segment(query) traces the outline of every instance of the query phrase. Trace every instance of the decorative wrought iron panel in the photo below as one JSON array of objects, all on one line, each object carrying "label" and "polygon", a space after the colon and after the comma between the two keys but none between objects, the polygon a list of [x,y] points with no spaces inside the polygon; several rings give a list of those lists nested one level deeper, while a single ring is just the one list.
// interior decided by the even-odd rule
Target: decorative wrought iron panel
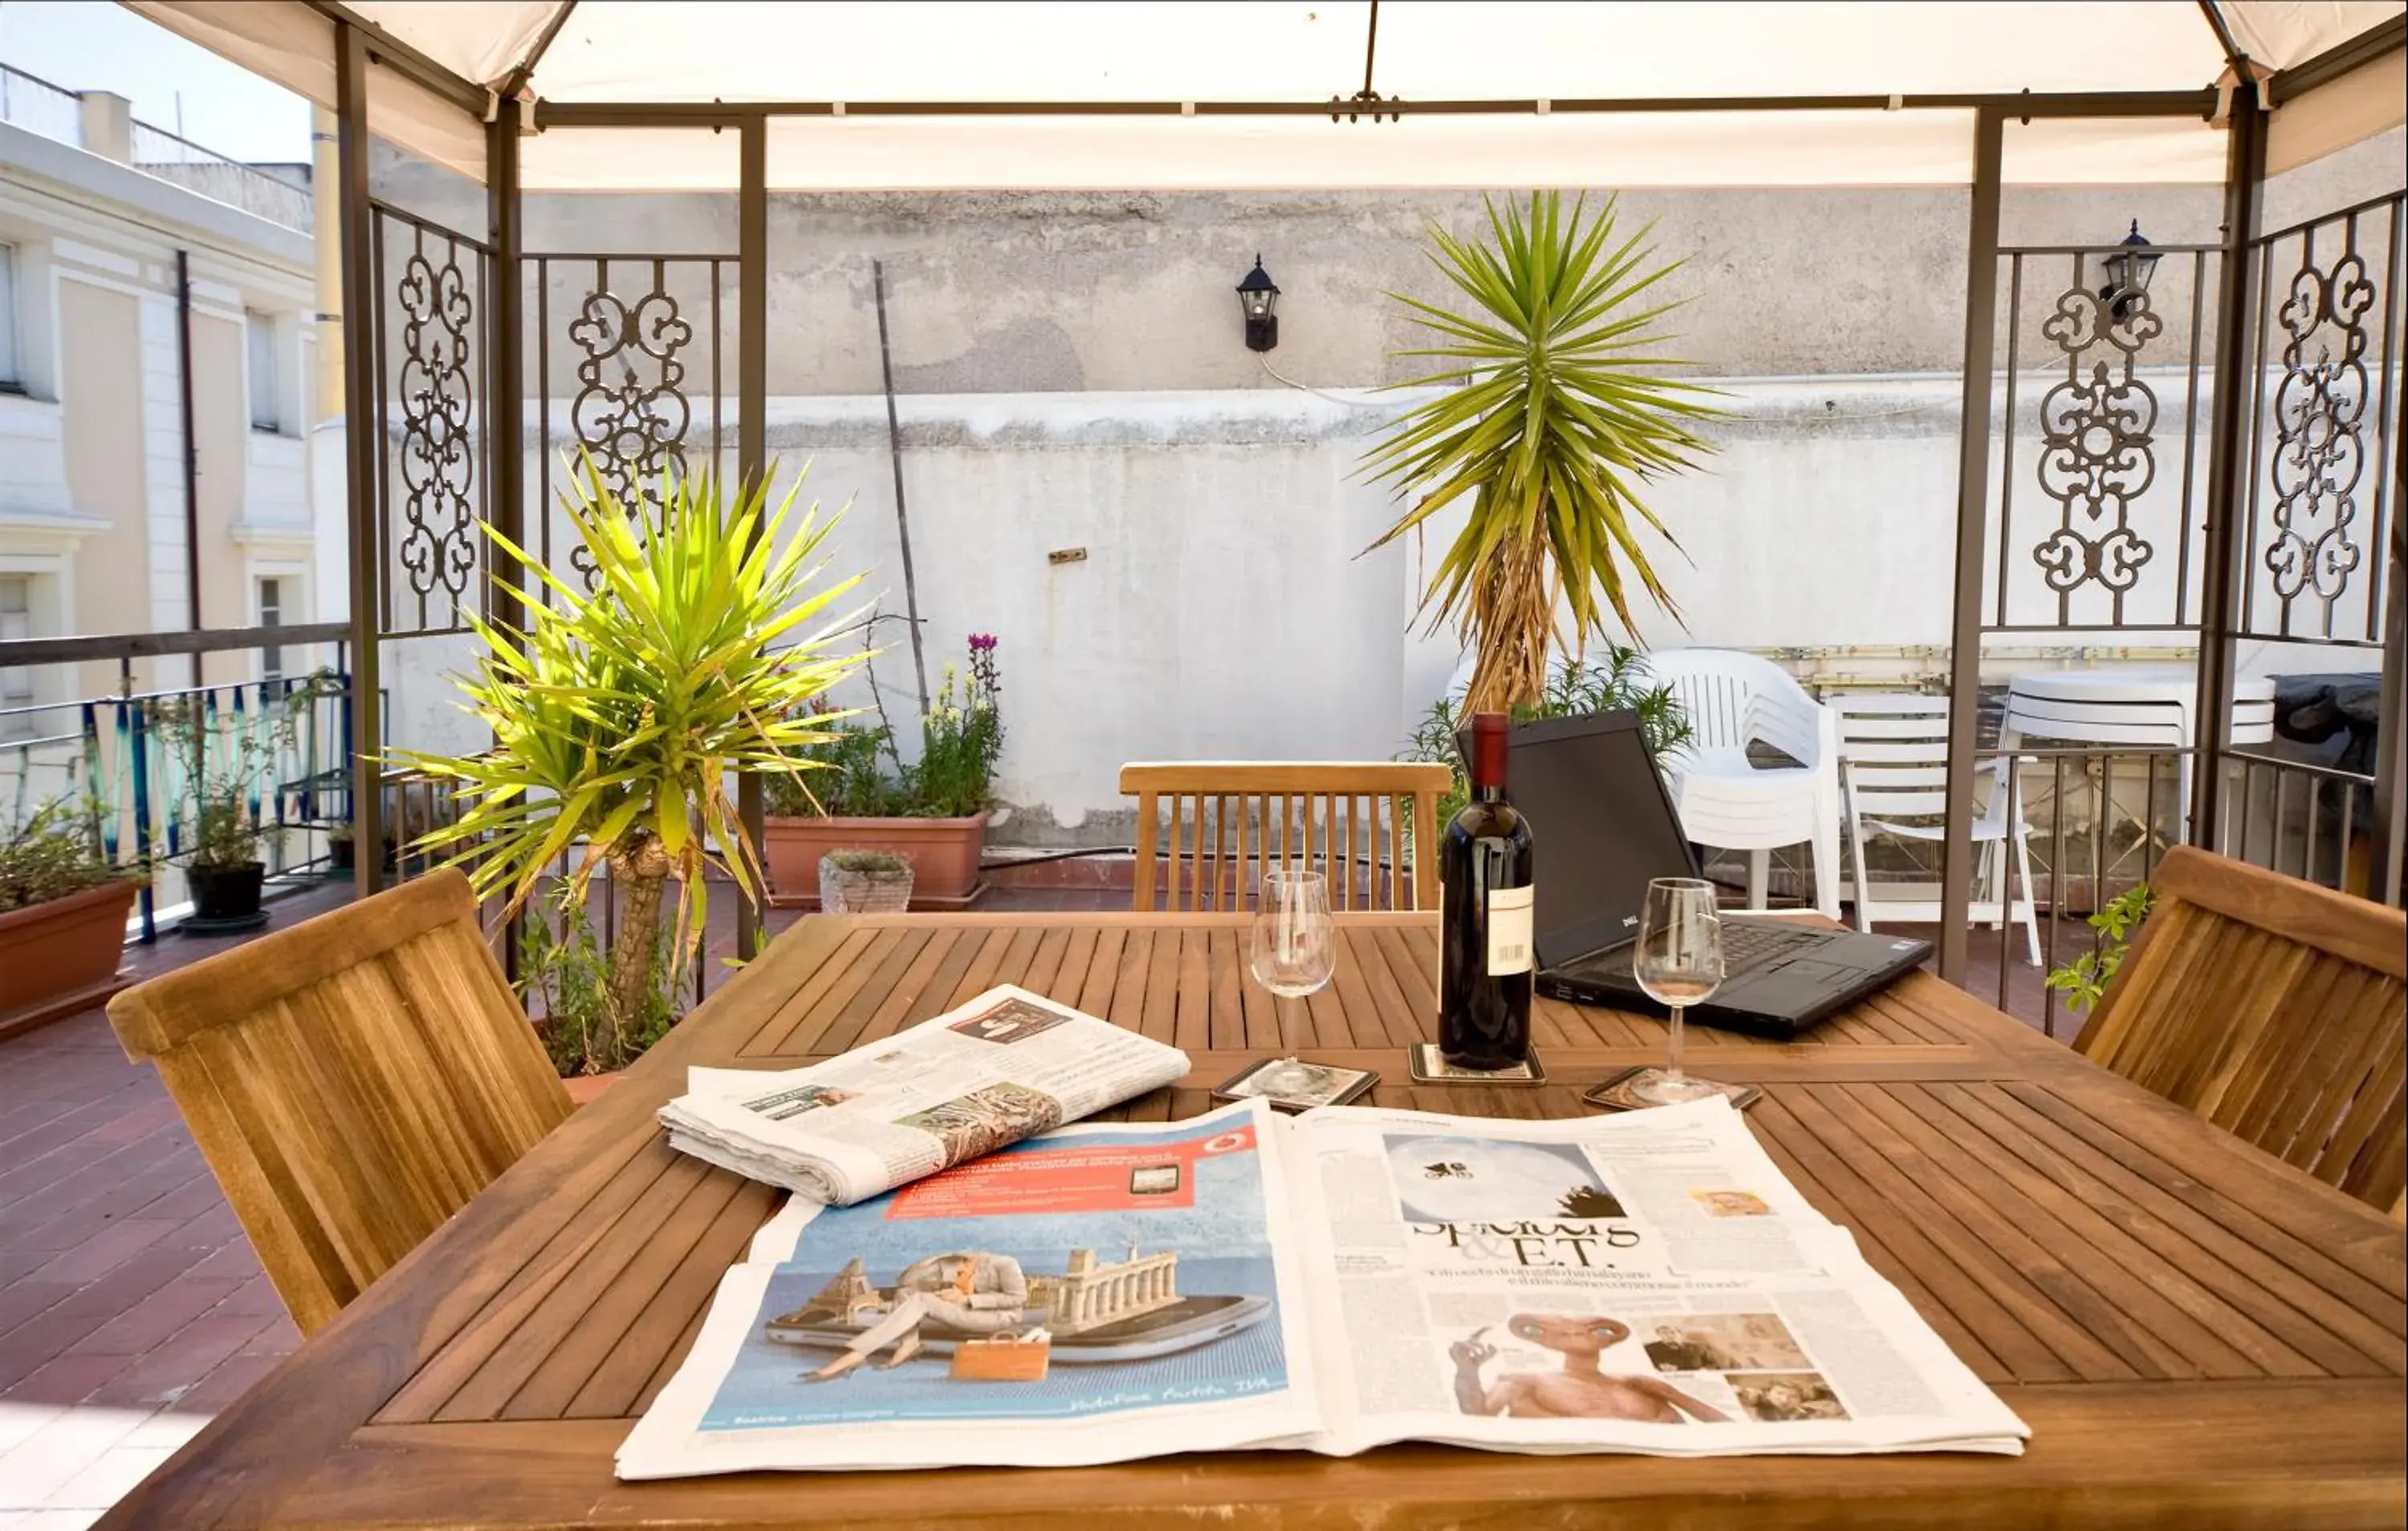
[{"label": "decorative wrought iron panel", "polygon": [[2252,413],[2246,525],[2248,540],[2240,631],[2251,637],[2355,646],[2379,646],[2387,579],[2385,551],[2394,504],[2401,379],[2403,193],[2394,193],[2274,232],[2255,242],[2257,307],[2253,361],[2259,386]]},{"label": "decorative wrought iron panel", "polygon": [[380,398],[374,429],[382,446],[377,489],[380,631],[392,637],[465,631],[468,614],[479,609],[487,550],[479,525],[490,511],[488,451],[482,420],[488,391],[488,246],[380,202],[371,204],[373,280],[380,298],[373,336]]},{"label": "decorative wrought iron panel", "polygon": [[2137,291],[2113,291],[2103,265],[2118,246],[2001,249],[2004,341],[1992,464],[1996,486],[1986,520],[1990,537],[1983,625],[1989,632],[2179,630],[2197,626],[2208,437],[2209,294],[2215,283],[2219,257],[2214,246],[2156,246],[2156,279]]},{"label": "decorative wrought iron panel", "polygon": [[548,253],[524,256],[520,276],[525,309],[533,318],[533,363],[525,370],[538,398],[535,549],[550,568],[573,570],[591,590],[598,576],[588,552],[558,510],[558,498],[581,477],[580,460],[590,460],[602,484],[632,514],[658,508],[665,485],[707,464],[725,471],[735,440],[724,424],[735,304],[727,292],[738,264],[734,256]]}]

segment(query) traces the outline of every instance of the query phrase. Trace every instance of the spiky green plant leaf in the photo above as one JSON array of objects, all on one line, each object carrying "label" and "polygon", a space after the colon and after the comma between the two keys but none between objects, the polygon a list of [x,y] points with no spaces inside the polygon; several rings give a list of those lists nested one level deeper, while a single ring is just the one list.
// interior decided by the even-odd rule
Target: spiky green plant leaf
[{"label": "spiky green plant leaf", "polygon": [[1656,288],[1680,263],[1656,265],[1645,229],[1618,242],[1612,200],[1588,218],[1584,198],[1564,217],[1557,193],[1539,192],[1526,204],[1488,205],[1489,241],[1464,241],[1433,225],[1433,265],[1471,304],[1461,311],[1392,293],[1440,342],[1398,352],[1446,364],[1395,387],[1445,386],[1449,391],[1404,412],[1363,462],[1372,479],[1394,483],[1412,503],[1373,546],[1395,540],[1467,494],[1473,500],[1467,522],[1437,565],[1423,600],[1433,624],[1453,620],[1480,651],[1469,702],[1478,709],[1534,705],[1546,681],[1558,594],[1570,614],[1575,648],[1606,632],[1606,612],[1635,635],[1630,583],[1676,621],[1679,613],[1638,534],[1641,526],[1679,547],[1638,493],[1649,479],[1692,466],[1711,447],[1693,427],[1721,413],[1706,400],[1714,391],[1664,376],[1682,363],[1649,353],[1665,339],[1656,322],[1677,304],[1654,300]]},{"label": "spiky green plant leaf", "polygon": [[[484,645],[475,676],[456,679],[469,712],[493,731],[493,749],[465,757],[392,751],[394,762],[451,784],[465,811],[415,844],[466,868],[480,894],[505,894],[515,912],[566,852],[583,847],[569,867],[569,894],[580,902],[595,866],[606,861],[637,881],[672,874],[680,884],[672,963],[695,949],[708,914],[707,869],[723,869],[748,898],[764,889],[761,859],[726,791],[734,773],[812,769],[804,749],[827,742],[836,713],[812,714],[807,706],[867,657],[834,645],[851,617],[829,619],[829,607],[859,583],[859,575],[824,583],[825,560],[812,561],[834,520],[792,509],[802,477],[772,510],[760,484],[728,494],[708,470],[663,481],[658,508],[623,504],[589,462],[565,506],[598,572],[592,594],[557,578],[536,558],[488,526],[496,549],[523,572],[523,633],[470,619]],[[649,967],[650,929],[636,933]]]}]

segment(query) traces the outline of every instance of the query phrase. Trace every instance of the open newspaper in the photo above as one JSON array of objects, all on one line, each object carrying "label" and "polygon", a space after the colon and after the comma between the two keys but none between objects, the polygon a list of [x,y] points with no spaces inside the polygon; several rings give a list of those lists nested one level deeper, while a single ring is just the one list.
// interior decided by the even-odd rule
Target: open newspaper
[{"label": "open newspaper", "polygon": [[1188,1059],[1178,1050],[1011,985],[991,989],[953,1011],[819,1065],[785,1071],[692,1068],[687,1092],[659,1112],[673,1148],[817,1203],[850,1205],[1170,1083],[1188,1071]]},{"label": "open newspaper", "polygon": [[1280,1447],[1346,1454],[1407,1438],[1516,1452],[1693,1454],[1932,1450],[2018,1452],[2028,1432],[1831,1224],[1791,1188],[1726,1101],[1714,1099],[1616,1117],[1539,1123],[1337,1107],[1285,1119],[1253,1100],[1182,1123],[1068,1127],[850,1209],[789,1203],[724,1281],[689,1356],[619,1450],[619,1476],[641,1479],[752,1469],[1093,1464],[1191,1451]]}]

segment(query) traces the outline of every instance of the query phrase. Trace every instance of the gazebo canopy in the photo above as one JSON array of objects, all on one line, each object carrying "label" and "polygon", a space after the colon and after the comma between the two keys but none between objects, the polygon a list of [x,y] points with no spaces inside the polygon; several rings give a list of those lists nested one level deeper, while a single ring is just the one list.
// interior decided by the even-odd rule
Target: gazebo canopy
[{"label": "gazebo canopy", "polygon": [[[733,189],[736,155],[707,129],[730,108],[770,107],[767,183],[780,189],[1326,187],[1528,184],[1960,184],[1970,179],[1972,107],[2031,93],[2032,121],[2010,136],[2002,171],[2009,183],[2222,180],[2222,107],[2242,72],[2255,81],[2383,39],[2402,25],[2402,0],[2107,0],[2045,5],[1981,0],[1526,3],[1522,0],[1245,0],[1241,3],[957,3],[649,4],[629,0],[129,0],[136,10],[317,102],[333,101],[333,19],[343,15],[374,28],[381,55],[370,84],[375,130],[413,151],[481,177],[483,104],[505,93],[535,102],[522,171],[526,189]],[[2407,96],[2395,47],[2385,64],[2275,94],[2269,167],[2298,164],[2400,122]]]}]

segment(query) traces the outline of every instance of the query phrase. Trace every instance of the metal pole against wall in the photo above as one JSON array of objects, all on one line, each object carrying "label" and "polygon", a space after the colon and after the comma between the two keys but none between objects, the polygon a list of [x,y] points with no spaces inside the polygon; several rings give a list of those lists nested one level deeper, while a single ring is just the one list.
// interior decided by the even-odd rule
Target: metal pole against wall
[{"label": "metal pole against wall", "polygon": [[384,834],[380,772],[380,621],[376,487],[380,445],[374,432],[378,386],[374,317],[378,308],[371,270],[373,227],[370,216],[366,40],[350,22],[336,24],[339,207],[345,349],[345,432],[350,536],[352,717],[351,796],[355,840],[355,897],[377,893],[381,881]]},{"label": "metal pole against wall", "polygon": [[[520,176],[520,126],[523,105],[513,96],[497,100],[494,120],[487,128],[488,230],[493,275],[489,301],[489,381],[484,414],[487,433],[489,514],[494,528],[515,547],[528,547],[524,530],[523,303],[520,272],[523,241]],[[490,548],[479,550],[485,558],[483,606],[485,618],[513,644],[525,619],[516,583],[503,577],[502,562]],[[501,959],[510,979],[518,979],[523,912],[511,915],[503,931]]]},{"label": "metal pole against wall", "polygon": [[[180,248],[176,250],[177,320],[179,418],[186,570],[187,631],[200,631],[203,627],[199,518],[198,458],[194,392],[194,365],[192,322],[192,286],[189,251]],[[204,656],[196,651],[192,657],[192,682],[196,688],[204,685]]]},{"label": "metal pole against wall", "polygon": [[1975,856],[1971,838],[1981,677],[1982,590],[1985,561],[2001,174],[2003,117],[1993,107],[1976,112],[1968,244],[1955,599],[1952,638],[1940,965],[1941,977],[1961,985],[1966,974],[1971,886]]},{"label": "metal pole against wall", "polygon": [[2196,761],[2192,775],[2187,839],[2194,845],[2216,848],[2226,754],[2230,743],[2235,628],[2245,560],[2243,519],[2249,492],[2249,445],[2260,389],[2253,366],[2254,241],[2266,162],[2266,116],[2252,87],[2236,90],[2229,125],[2228,171],[2216,308],[2213,408],[2202,549],[2200,633],[2194,720]]},{"label": "metal pole against wall", "polygon": [[[2408,593],[2401,582],[2408,578],[2408,518],[2395,508],[2388,529],[2387,568],[2382,588],[2384,644],[2377,716],[2376,780],[2373,804],[2375,857],[2370,890],[2386,904],[2401,906],[2403,892],[2403,861],[2408,861]],[[2391,426],[2394,453],[2394,508],[2408,507],[2408,440],[2401,439],[2408,425],[2408,403],[2396,408]]]},{"label": "metal pole against wall", "polygon": [[[739,161],[738,426],[738,451],[739,481],[748,486],[766,486],[767,320],[767,251],[766,117],[748,116],[740,124]],[[763,783],[757,772],[744,772],[738,778],[738,808],[743,832],[756,851],[762,844],[765,819]],[[760,949],[763,909],[753,899],[738,898],[737,949],[739,960],[750,960]]]}]

